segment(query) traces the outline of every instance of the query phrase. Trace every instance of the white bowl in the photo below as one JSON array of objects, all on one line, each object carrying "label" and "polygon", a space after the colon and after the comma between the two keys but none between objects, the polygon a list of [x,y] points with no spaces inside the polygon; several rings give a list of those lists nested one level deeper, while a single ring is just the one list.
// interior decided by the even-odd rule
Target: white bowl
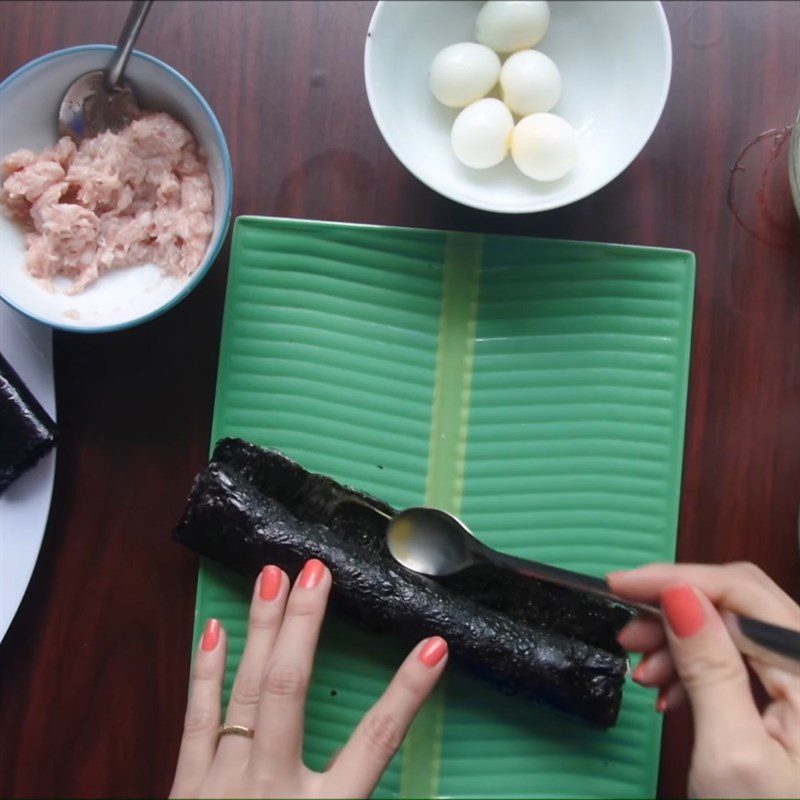
[{"label": "white bowl", "polygon": [[[211,108],[193,85],[174,69],[152,56],[134,50],[125,73],[135,86],[140,104],[145,108],[168,111],[188,126],[205,152],[214,193],[213,230],[204,260],[193,275],[186,279],[167,277],[153,264],[111,271],[78,295],[69,295],[62,291],[48,291],[26,274],[24,233],[18,224],[4,217],[0,217],[0,297],[13,307],[30,317],[53,327],[74,331],[99,332],[125,328],[151,319],[174,305],[196,286],[212,264],[224,240],[230,221],[232,201],[232,170],[230,156],[222,130]],[[57,142],[56,117],[62,96],[71,82],[84,72],[104,68],[114,47],[107,45],[87,45],[56,51],[28,63],[4,80],[0,86],[0,158],[22,147],[39,151]]]},{"label": "white bowl", "polygon": [[528,213],[561,207],[594,193],[622,172],[645,146],[662,112],[669,88],[672,60],[669,30],[660,1],[625,2],[575,1],[550,2],[551,22],[545,37],[537,48],[552,58],[562,74],[562,95],[553,112],[565,118],[579,132],[579,161],[573,171],[558,181],[543,183],[526,178],[509,159],[489,170],[474,170],[459,164],[450,147],[450,130],[458,111],[441,106],[432,96],[427,82],[431,60],[441,48],[458,42],[474,40],[474,21],[483,3],[460,0],[403,2],[380,0],[373,15],[365,45],[365,80],[370,105],[381,134],[397,157],[419,180],[446,197],[475,208],[504,213]]}]

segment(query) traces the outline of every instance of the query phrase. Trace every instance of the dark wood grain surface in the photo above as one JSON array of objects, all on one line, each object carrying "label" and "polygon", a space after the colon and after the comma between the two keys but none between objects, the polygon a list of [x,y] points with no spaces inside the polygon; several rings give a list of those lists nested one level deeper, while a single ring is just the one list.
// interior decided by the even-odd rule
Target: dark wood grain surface
[{"label": "dark wood grain surface", "polygon": [[[228,138],[235,172],[235,212],[545,236],[685,248],[695,251],[698,265],[692,365],[678,557],[713,562],[747,559],[759,564],[796,597],[800,588],[796,526],[800,488],[800,225],[792,209],[786,174],[786,148],[767,177],[768,215],[758,203],[758,168],[769,156],[769,137],[748,152],[747,173],[737,173],[735,204],[753,235],[736,222],[726,203],[730,167],[744,147],[761,132],[791,124],[800,105],[800,6],[797,2],[667,3],[674,53],[672,88],[662,120],[642,154],[625,173],[596,195],[570,207],[539,215],[502,217],[458,206],[429,191],[402,168],[383,142],[370,114],[363,84],[362,53],[373,2],[158,2],[147,23],[138,47],[169,62],[191,79],[214,107]],[[170,785],[184,709],[197,560],[168,539],[190,482],[207,453],[228,251],[223,251],[209,275],[189,298],[165,316],[131,331],[99,336],[55,334],[58,412],[63,431],[49,528],[29,590],[0,650],[0,796],[164,796]],[[70,45],[115,41],[128,8],[121,2],[2,2],[0,6],[0,78],[40,54]],[[690,743],[688,712],[667,717],[659,788],[663,796],[683,795]]]}]

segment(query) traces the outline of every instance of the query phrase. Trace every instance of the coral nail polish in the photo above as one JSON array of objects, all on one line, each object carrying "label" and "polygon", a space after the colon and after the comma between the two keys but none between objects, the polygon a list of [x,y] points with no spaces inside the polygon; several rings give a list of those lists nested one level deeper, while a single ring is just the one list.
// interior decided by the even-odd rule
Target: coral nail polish
[{"label": "coral nail polish", "polygon": [[324,574],[325,568],[322,562],[316,559],[311,559],[304,566],[299,578],[299,584],[301,588],[312,589],[320,582]]},{"label": "coral nail polish", "polygon": [[273,565],[268,565],[262,569],[259,595],[261,600],[267,601],[271,601],[275,599],[280,591],[282,580],[282,575],[280,569]]},{"label": "coral nail polish", "polygon": [[664,713],[667,708],[667,702],[666,697],[662,695],[658,697],[656,705],[656,709],[658,713]]},{"label": "coral nail polish", "polygon": [[209,619],[206,623],[201,643],[202,649],[209,652],[214,650],[219,640],[220,630],[220,624],[218,620],[214,619]]},{"label": "coral nail polish", "polygon": [[646,670],[645,661],[641,661],[637,666],[633,672],[632,677],[635,682],[639,683],[643,680],[644,674]]},{"label": "coral nail polish", "polygon": [[661,603],[662,609],[672,631],[680,638],[685,638],[695,635],[705,626],[705,615],[703,607],[694,589],[688,583],[671,587],[664,590],[661,595]]},{"label": "coral nail polish", "polygon": [[435,636],[426,641],[419,653],[419,659],[426,667],[434,667],[440,662],[447,652],[448,647],[446,642],[442,637]]}]

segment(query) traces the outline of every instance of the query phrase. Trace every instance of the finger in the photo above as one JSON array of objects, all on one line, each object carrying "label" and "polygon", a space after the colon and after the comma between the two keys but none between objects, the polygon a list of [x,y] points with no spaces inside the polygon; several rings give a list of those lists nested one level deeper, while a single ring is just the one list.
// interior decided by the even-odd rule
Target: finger
[{"label": "finger", "polygon": [[306,563],[289,596],[283,622],[265,669],[255,731],[251,760],[256,767],[271,774],[295,769],[301,758],[304,708],[317,643],[331,585],[330,573],[320,560],[312,559]]},{"label": "finger", "polygon": [[693,711],[697,747],[700,751],[704,742],[707,753],[720,752],[720,748],[737,745],[763,731],[763,725],[752,695],[745,665],[715,607],[703,594],[686,583],[667,588],[661,595],[661,604],[667,626],[667,635],[675,666],[688,695]]},{"label": "finger", "polygon": [[632,676],[633,680],[645,687],[667,687],[677,679],[677,673],[669,647],[665,646],[651,653],[641,660],[634,671]]},{"label": "finger", "polygon": [[670,685],[665,687],[660,690],[656,704],[656,710],[660,713],[664,713],[679,707],[679,706],[688,701],[688,696],[685,688],[679,679]]},{"label": "finger", "polygon": [[325,772],[329,772],[338,759],[342,751],[342,748],[338,748],[333,754],[329,760],[327,766],[326,764]]},{"label": "finger", "polygon": [[666,636],[663,624],[658,620],[650,618],[637,617],[627,624],[618,635],[617,639],[621,646],[627,650],[635,652],[648,653],[666,645]]},{"label": "finger", "polygon": [[402,742],[416,714],[442,674],[447,660],[447,643],[440,637],[432,637],[420,643],[404,661],[383,695],[361,721],[326,777],[326,790],[330,790],[331,796],[350,797],[369,797],[387,766]]},{"label": "finger", "polygon": [[684,583],[697,587],[712,603],[725,609],[795,629],[799,629],[800,610],[795,602],[761,570],[753,564],[743,562],[723,565],[679,564],[651,564],[631,571],[610,573],[607,577],[610,587],[624,598],[645,602],[656,600],[664,589],[675,584]]},{"label": "finger", "polygon": [[[226,723],[255,728],[264,669],[280,628],[284,613],[289,585],[288,577],[277,566],[269,565],[264,567],[255,584],[250,609],[246,644],[234,683],[226,717]],[[219,748],[220,756],[224,758],[229,754],[245,754],[249,752],[250,740],[237,736],[227,736],[222,739]]]},{"label": "finger", "polygon": [[610,586],[624,598],[653,601],[663,589],[683,581],[696,586],[723,611],[723,617],[738,649],[748,654],[748,662],[756,673],[772,699],[781,699],[787,680],[797,680],[786,674],[786,670],[777,664],[772,653],[759,659],[759,647],[738,633],[739,629],[735,616],[727,612],[751,616],[796,630],[800,629],[800,608],[762,571],[750,563],[733,563],[722,566],[690,564],[653,564],[627,572],[612,573],[608,578]]},{"label": "finger", "polygon": [[210,768],[216,749],[221,710],[221,697],[226,655],[226,634],[217,620],[209,619],[206,624],[200,645],[194,659],[182,739],[171,796],[181,797],[192,795]]},{"label": "finger", "polygon": [[266,662],[278,635],[283,618],[289,583],[287,576],[278,567],[270,565],[264,568],[256,582],[250,609],[246,644],[233,687],[225,722],[251,727],[255,725],[263,675]]},{"label": "finger", "polygon": [[800,725],[798,721],[800,717],[800,686],[783,699],[772,703],[766,709],[763,717],[765,729],[771,737],[778,741],[795,760],[800,759]]}]

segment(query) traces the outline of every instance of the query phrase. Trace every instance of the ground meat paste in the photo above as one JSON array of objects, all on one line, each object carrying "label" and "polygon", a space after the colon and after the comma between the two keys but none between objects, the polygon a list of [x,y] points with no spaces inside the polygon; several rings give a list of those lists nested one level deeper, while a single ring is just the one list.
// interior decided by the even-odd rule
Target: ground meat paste
[{"label": "ground meat paste", "polygon": [[183,277],[193,274],[204,258],[212,228],[212,189],[206,164],[190,131],[167,113],[149,113],[118,133],[104,132],[77,145],[69,138],[63,138],[53,147],[37,155],[29,150],[17,150],[2,161],[3,186],[0,201],[6,214],[26,226],[27,272],[51,288],[54,277],[63,276],[72,281],[68,293],[78,293],[106,272],[116,268],[154,263],[170,276]]}]

